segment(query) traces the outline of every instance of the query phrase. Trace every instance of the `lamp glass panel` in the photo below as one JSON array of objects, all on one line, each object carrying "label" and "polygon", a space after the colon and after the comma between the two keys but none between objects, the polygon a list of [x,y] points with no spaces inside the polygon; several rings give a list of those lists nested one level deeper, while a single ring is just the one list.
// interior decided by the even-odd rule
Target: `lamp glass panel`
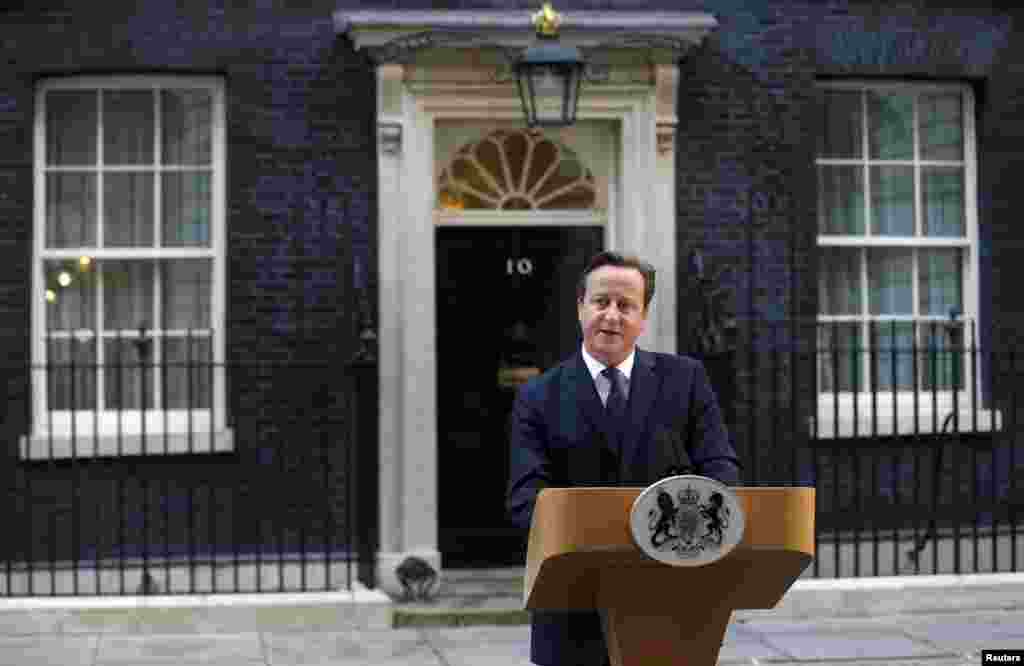
[{"label": "lamp glass panel", "polygon": [[565,76],[558,66],[550,65],[540,65],[532,68],[530,73],[536,116],[538,123],[557,123],[562,121],[562,100],[565,89]]}]

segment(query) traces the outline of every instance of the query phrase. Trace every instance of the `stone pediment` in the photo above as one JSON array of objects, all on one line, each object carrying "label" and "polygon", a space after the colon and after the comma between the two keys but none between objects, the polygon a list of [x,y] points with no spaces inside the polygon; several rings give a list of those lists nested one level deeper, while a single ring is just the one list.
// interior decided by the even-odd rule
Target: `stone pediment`
[{"label": "stone pediment", "polygon": [[[428,10],[338,10],[333,16],[336,30],[350,38],[357,50],[366,50],[377,63],[410,63],[431,52],[471,49],[478,51],[494,50],[511,59],[534,40],[534,31],[529,10],[485,11],[459,10],[448,11]],[[649,64],[670,64],[676,62],[719,24],[713,15],[701,12],[681,12],[571,11],[562,12],[560,38],[563,43],[579,48],[588,59],[610,53],[640,57]]]}]

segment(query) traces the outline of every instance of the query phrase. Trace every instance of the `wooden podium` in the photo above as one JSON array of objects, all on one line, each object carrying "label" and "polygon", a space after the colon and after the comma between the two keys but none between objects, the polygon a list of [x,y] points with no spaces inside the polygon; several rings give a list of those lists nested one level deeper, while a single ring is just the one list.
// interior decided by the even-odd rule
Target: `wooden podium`
[{"label": "wooden podium", "polygon": [[567,610],[598,609],[605,610],[607,643],[612,666],[714,666],[733,610],[773,608],[814,557],[815,488],[770,487],[733,488],[747,519],[742,541],[721,560],[699,567],[679,567],[657,562],[640,551],[632,540],[628,521],[633,502],[645,488],[590,488],[544,488],[537,497],[529,538],[524,593],[526,610]]}]

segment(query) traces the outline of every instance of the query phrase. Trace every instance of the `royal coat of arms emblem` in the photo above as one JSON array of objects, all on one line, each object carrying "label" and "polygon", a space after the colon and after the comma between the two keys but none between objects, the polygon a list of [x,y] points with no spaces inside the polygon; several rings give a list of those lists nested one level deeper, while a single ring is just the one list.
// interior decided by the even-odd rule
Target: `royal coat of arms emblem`
[{"label": "royal coat of arms emblem", "polygon": [[653,559],[676,566],[697,566],[709,564],[722,558],[742,540],[745,518],[737,497],[727,486],[710,478],[693,475],[680,475],[662,479],[644,490],[634,503],[630,518],[630,525],[633,538],[638,547]]}]

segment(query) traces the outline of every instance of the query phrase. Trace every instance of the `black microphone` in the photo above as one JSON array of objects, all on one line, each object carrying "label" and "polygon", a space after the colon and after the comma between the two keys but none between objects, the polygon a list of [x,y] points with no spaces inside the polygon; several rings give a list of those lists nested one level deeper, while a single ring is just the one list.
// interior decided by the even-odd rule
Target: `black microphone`
[{"label": "black microphone", "polygon": [[625,433],[617,430],[616,435],[617,452],[616,453],[616,485],[622,486],[624,477],[622,444]]},{"label": "black microphone", "polygon": [[678,430],[667,428],[662,428],[659,432],[657,436],[661,448],[670,448],[674,451],[675,462],[669,465],[661,476],[661,478],[672,476],[688,474],[693,474],[695,469],[689,456],[681,442],[682,437]]},{"label": "black microphone", "polygon": [[616,452],[611,450],[606,433],[602,430],[598,429],[595,434],[595,446],[598,447],[600,466],[598,483],[602,485],[612,483],[619,486],[621,479],[620,469],[621,455],[621,443],[617,456]]}]

